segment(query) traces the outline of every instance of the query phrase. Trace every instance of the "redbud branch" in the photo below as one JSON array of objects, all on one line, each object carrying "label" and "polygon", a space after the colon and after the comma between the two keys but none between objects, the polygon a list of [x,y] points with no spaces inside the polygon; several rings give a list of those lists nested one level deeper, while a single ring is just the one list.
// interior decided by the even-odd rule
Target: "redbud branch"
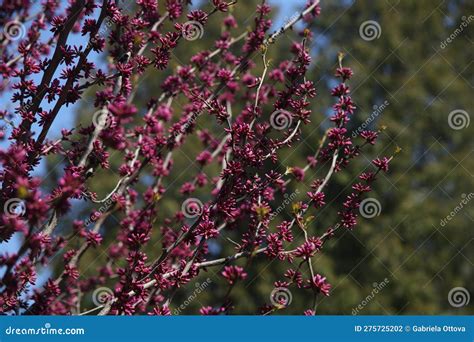
[{"label": "redbud branch", "polygon": [[264,44],[267,43],[272,44],[274,43],[276,38],[285,32],[316,8],[319,4],[321,0],[317,0],[309,6],[309,7],[299,14],[299,16],[291,18],[285,25],[275,32],[266,40]]},{"label": "redbud branch", "polygon": [[[66,44],[69,34],[85,6],[85,0],[77,0],[71,7],[71,13],[63,28],[59,34],[57,41],[57,45],[49,64],[43,75],[40,85],[39,85],[34,99],[29,111],[36,113],[46,92],[46,90],[52,79],[52,78],[62,59],[62,52],[61,50]],[[31,122],[24,120],[21,128],[25,131],[29,131],[31,128]],[[104,4],[107,2],[104,0]]]},{"label": "redbud branch", "polygon": [[[81,54],[78,62],[71,75],[68,79],[62,90],[60,97],[56,103],[53,109],[48,118],[44,124],[42,129],[36,141],[35,145],[41,145],[46,137],[49,130],[58,113],[61,108],[65,103],[67,95],[69,91],[72,87],[78,74],[80,73],[84,64],[87,60],[88,55],[93,50],[93,45],[91,44],[101,25],[106,16],[106,7],[109,0],[103,0],[102,8],[95,28],[89,39],[89,43],[85,49]],[[79,0],[76,2],[80,2],[84,0]]]}]

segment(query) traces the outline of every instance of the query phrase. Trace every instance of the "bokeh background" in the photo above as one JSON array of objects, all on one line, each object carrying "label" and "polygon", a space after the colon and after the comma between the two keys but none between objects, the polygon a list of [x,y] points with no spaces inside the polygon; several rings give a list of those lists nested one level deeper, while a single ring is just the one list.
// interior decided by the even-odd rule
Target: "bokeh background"
[{"label": "bokeh background", "polygon": [[[317,84],[318,95],[313,102],[312,124],[304,127],[304,140],[282,154],[283,166],[305,166],[305,157],[315,152],[325,129],[329,127],[328,113],[332,103],[330,89],[333,85],[338,51],[345,54],[344,65],[352,67],[356,75],[350,84],[357,109],[352,125],[354,131],[365,122],[369,128],[383,129],[378,145],[362,152],[361,158],[346,171],[334,177],[328,189],[336,203],[350,192],[350,184],[375,156],[392,155],[399,146],[400,151],[392,161],[389,174],[381,174],[371,195],[380,203],[380,214],[372,218],[361,218],[355,231],[341,231],[314,260],[316,270],[327,277],[333,287],[331,297],[319,298],[318,314],[474,314],[474,298],[459,308],[448,299],[451,290],[462,287],[469,296],[474,295],[474,230],[473,221],[474,157],[474,123],[470,123],[473,110],[474,2],[469,0],[383,0],[375,1],[321,0],[322,14],[311,27],[314,37],[311,49],[313,60],[310,79]],[[237,303],[235,314],[255,314],[261,305],[268,303],[273,284],[285,272],[287,265],[254,257],[247,270],[249,277],[235,288],[232,297]],[[167,181],[167,199],[161,202],[163,218],[178,209],[185,198],[179,192],[180,186],[199,170],[192,156],[202,147],[191,138],[175,156],[174,173]],[[186,302],[181,314],[196,314],[202,305],[219,305],[225,289],[216,267],[203,274],[196,282],[200,284],[210,279],[209,286],[196,295],[194,283],[178,291],[172,302],[172,311]],[[81,275],[95,274],[97,265],[108,262],[107,247],[113,242],[120,218],[112,216],[105,222],[103,246],[85,254],[80,265]],[[202,38],[179,47],[174,53],[172,66],[188,63],[190,56],[204,48],[211,48],[221,29],[217,15],[207,24]],[[141,109],[151,96],[161,94],[160,83],[171,71],[150,70],[141,79],[135,102]],[[72,108],[57,125],[56,133],[62,126],[71,127],[90,121],[94,88],[83,103]],[[301,11],[306,1],[292,0],[273,0],[274,29]],[[101,197],[113,187],[119,178],[116,172],[120,159],[112,157],[110,170],[101,174],[88,184]],[[256,1],[240,0],[233,13],[240,25],[236,35],[253,23]],[[289,48],[297,37],[295,31],[288,31],[268,53],[275,64],[288,57]],[[61,160],[50,158],[42,168],[45,189],[54,184],[61,174]],[[338,207],[328,203],[313,223],[315,231],[321,231],[335,222]],[[308,301],[307,292],[292,291],[292,301],[288,308],[276,314],[301,314]],[[86,219],[95,208],[82,202],[69,217]],[[308,174],[305,182],[290,184],[290,192],[298,190],[301,197],[308,191],[312,175]],[[210,249],[215,257],[233,253],[232,245],[214,244]],[[156,255],[148,248],[150,260],[158,255],[160,235],[156,234],[150,244],[156,246]],[[43,278],[56,269],[54,264],[44,270]],[[204,117],[199,119],[198,127],[210,126]],[[193,7],[209,7],[208,1],[199,1]],[[376,33],[363,32],[368,21]],[[60,228],[67,232],[71,227],[66,221]],[[85,298],[84,308],[93,306],[89,298]],[[150,179],[145,175],[140,181],[144,187]],[[174,101],[175,113],[179,113],[179,101]],[[197,193],[205,201],[209,193]],[[280,220],[290,216],[281,212]],[[113,278],[108,286],[115,286]]]}]

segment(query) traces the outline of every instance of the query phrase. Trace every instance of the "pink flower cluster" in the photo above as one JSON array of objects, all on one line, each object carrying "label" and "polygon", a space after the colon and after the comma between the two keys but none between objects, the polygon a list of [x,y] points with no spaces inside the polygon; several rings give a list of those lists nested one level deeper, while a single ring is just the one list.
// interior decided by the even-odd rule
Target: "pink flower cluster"
[{"label": "pink flower cluster", "polygon": [[[0,26],[12,22],[25,31],[21,38],[1,35],[0,53],[1,95],[10,96],[14,109],[0,108],[3,129],[0,138],[10,145],[0,150],[0,243],[5,245],[15,233],[23,238],[15,253],[0,253],[0,314],[79,314],[82,302],[99,288],[110,286],[111,291],[90,313],[119,315],[146,314],[169,315],[174,293],[216,266],[228,287],[225,298],[217,298],[199,311],[203,314],[228,314],[238,304],[232,301],[231,291],[237,284],[255,276],[246,267],[253,258],[264,258],[288,264],[288,271],[275,283],[276,287],[305,289],[313,300],[319,295],[329,296],[331,287],[325,277],[313,270],[312,259],[339,228],[354,229],[360,202],[380,171],[387,171],[390,159],[384,157],[373,160],[373,171],[364,172],[338,210],[339,220],[321,234],[316,233],[308,214],[322,209],[333,199],[325,190],[333,174],[344,170],[366,145],[374,145],[378,132],[366,131],[354,142],[346,127],[356,109],[348,83],[354,72],[343,64],[341,55],[335,75],[340,83],[330,92],[335,99],[330,127],[306,164],[281,170],[279,151],[294,146],[302,138],[302,126],[320,124],[310,105],[317,97],[314,83],[306,78],[312,59],[309,53],[312,33],[305,29],[291,48],[291,58],[275,65],[269,62],[267,52],[274,48],[279,38],[299,20],[311,21],[320,13],[319,0],[309,0],[303,13],[271,34],[270,7],[264,2],[257,7],[252,29],[237,36],[239,25],[228,9],[239,4],[226,0],[213,0],[208,11],[187,9],[187,1],[136,0],[131,11],[110,0],[70,0],[64,9],[57,0],[43,0],[38,11],[29,1],[6,1],[1,10]],[[160,205],[169,195],[165,184],[172,177],[175,154],[194,135],[203,147],[194,159],[199,170],[180,186],[181,197],[172,199],[183,204],[172,216],[165,217]],[[177,46],[200,43],[189,38],[194,30],[204,30],[210,16],[221,16],[223,29],[214,46],[196,53],[187,64],[172,69],[170,61]],[[51,133],[52,123],[68,113],[67,107],[82,100],[86,90],[96,89],[88,125]],[[108,261],[82,272],[81,258],[105,240],[104,224],[111,215],[121,220],[111,245],[103,246]],[[149,98],[146,108],[139,107],[134,100],[140,86],[139,77],[152,68],[167,74],[161,85],[161,96]],[[279,205],[277,199],[290,191],[290,181],[303,188],[308,181],[312,190],[287,210],[293,219],[277,222],[280,216],[271,215]],[[114,172],[121,177],[105,198],[98,198],[93,187],[95,178],[101,169],[111,171],[111,155],[121,158],[121,164]],[[45,187],[36,175],[40,164],[49,156],[61,157],[61,169],[52,189]],[[228,245],[227,232],[233,232],[235,253],[215,258],[209,250],[209,241]],[[100,208],[92,213],[90,220],[70,219],[77,213],[78,199]],[[54,261],[55,270],[45,284],[37,284],[39,270]],[[269,298],[262,298],[262,313],[268,314],[282,307],[267,304]],[[93,62],[92,55],[107,56],[108,64],[101,68]],[[323,171],[323,178],[308,179],[308,169]],[[73,34],[81,37],[82,45],[68,45]],[[306,314],[316,314],[314,306],[300,310]],[[153,182],[142,183],[144,174],[150,175]],[[138,186],[147,188],[141,194],[137,190]],[[207,191],[207,197],[195,195]],[[151,242],[159,237],[160,245]],[[181,111],[174,105],[179,100]]]}]

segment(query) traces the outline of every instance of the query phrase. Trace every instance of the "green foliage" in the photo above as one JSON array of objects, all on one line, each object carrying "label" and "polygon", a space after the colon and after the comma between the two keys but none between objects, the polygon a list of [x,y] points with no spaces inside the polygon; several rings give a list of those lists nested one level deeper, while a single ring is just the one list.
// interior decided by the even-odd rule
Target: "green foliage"
[{"label": "green foliage", "polygon": [[[321,70],[330,70],[337,51],[342,51],[356,74],[350,85],[358,108],[354,127],[358,127],[372,114],[374,104],[379,106],[386,100],[389,104],[374,121],[374,127],[388,126],[381,135],[382,143],[377,145],[377,155],[395,150],[398,145],[403,149],[391,163],[391,171],[377,182],[377,193],[370,195],[381,202],[381,215],[370,220],[361,218],[359,226],[354,232],[348,232],[331,248],[325,251],[335,263],[336,279],[329,278],[337,287],[321,308],[322,313],[347,313],[372,291],[372,283],[388,278],[389,283],[359,314],[451,314],[472,313],[472,303],[464,308],[453,308],[448,301],[448,292],[456,286],[465,287],[472,295],[473,263],[472,203],[468,203],[444,227],[440,222],[463,201],[462,194],[471,194],[473,186],[473,160],[471,156],[473,148],[473,125],[454,131],[448,124],[448,114],[457,109],[472,111],[473,72],[472,67],[472,43],[474,28],[471,22],[444,50],[440,45],[473,13],[474,5],[471,1],[357,1],[350,5],[345,1],[332,1],[323,6],[323,14],[315,26],[316,46],[318,41],[324,42],[318,49]],[[369,41],[363,40],[358,32],[361,24],[368,20],[376,20],[381,27],[380,38]]]}]

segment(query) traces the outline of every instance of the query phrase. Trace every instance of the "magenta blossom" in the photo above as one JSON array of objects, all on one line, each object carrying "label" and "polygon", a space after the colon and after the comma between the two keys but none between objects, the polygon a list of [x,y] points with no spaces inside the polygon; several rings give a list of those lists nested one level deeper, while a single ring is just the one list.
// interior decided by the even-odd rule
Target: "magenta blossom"
[{"label": "magenta blossom", "polygon": [[[323,252],[327,241],[346,229],[355,229],[362,201],[372,189],[379,172],[386,172],[391,158],[380,157],[340,194],[334,192],[333,177],[348,179],[346,171],[360,155],[377,142],[378,132],[366,130],[355,136],[350,131],[350,122],[358,113],[349,82],[354,72],[339,58],[335,73],[335,87],[325,95],[314,78],[314,41],[309,29],[321,12],[318,0],[309,0],[299,13],[274,32],[270,6],[265,1],[257,3],[251,22],[237,21],[240,1],[214,0],[197,9],[184,0],[138,0],[134,2],[103,0],[36,1],[6,1],[0,19],[3,28],[16,23],[19,29],[1,35],[0,62],[0,94],[9,99],[0,110],[0,138],[4,147],[0,151],[0,244],[18,238],[15,252],[0,251],[0,314],[67,315],[168,315],[181,312],[179,299],[209,291],[199,312],[204,315],[231,314],[240,304],[236,292],[248,277],[270,282],[286,304],[292,290],[298,290],[314,303],[318,294],[328,295],[331,287],[318,272],[314,257]],[[259,278],[255,264],[262,262],[281,264],[286,273]],[[334,99],[329,120],[314,109],[323,96]],[[74,127],[57,127],[77,106],[82,114]],[[270,305],[263,298],[258,313],[271,314],[290,305]],[[328,205],[332,208],[334,222],[324,228],[319,218]],[[290,29],[296,31],[287,51],[282,51],[279,41]],[[306,315],[316,314],[316,304],[299,310]],[[305,154],[299,159],[288,159],[297,148]],[[200,42],[204,34],[216,40],[210,44]],[[149,75],[155,75],[152,84],[142,82]],[[219,31],[207,26],[221,23]],[[221,275],[226,281],[217,281],[213,275]],[[48,174],[41,174],[46,164]],[[47,264],[50,272],[42,272]]]}]

